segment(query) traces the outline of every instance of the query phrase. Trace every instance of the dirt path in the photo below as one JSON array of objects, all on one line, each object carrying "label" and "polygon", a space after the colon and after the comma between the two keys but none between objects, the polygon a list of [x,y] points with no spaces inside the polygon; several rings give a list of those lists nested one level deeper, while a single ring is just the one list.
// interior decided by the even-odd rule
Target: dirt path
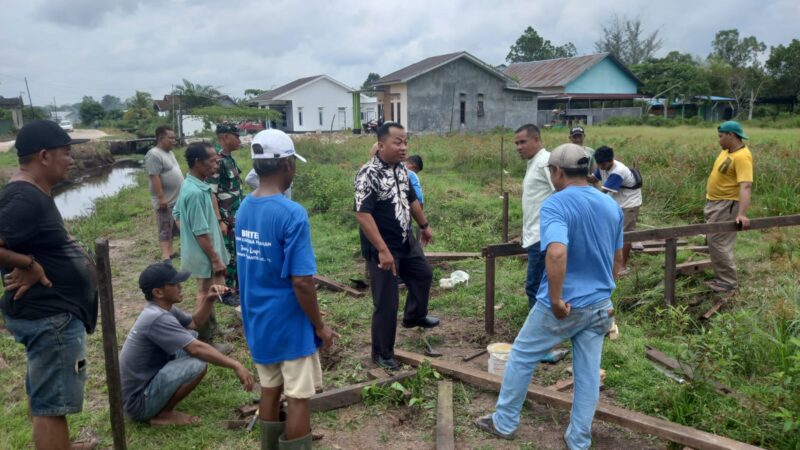
[{"label": "dirt path", "polygon": [[[100,130],[88,129],[76,129],[75,131],[67,133],[74,139],[98,139],[109,135]],[[0,142],[0,152],[7,152],[13,147],[15,140]]]}]

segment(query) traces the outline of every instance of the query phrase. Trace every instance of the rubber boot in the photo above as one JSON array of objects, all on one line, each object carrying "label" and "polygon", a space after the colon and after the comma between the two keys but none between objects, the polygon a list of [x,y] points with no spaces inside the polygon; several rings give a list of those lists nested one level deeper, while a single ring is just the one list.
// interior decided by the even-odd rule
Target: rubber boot
[{"label": "rubber boot", "polygon": [[285,421],[275,422],[270,422],[259,419],[261,427],[261,450],[279,450],[279,438],[283,435],[285,427]]},{"label": "rubber boot", "polygon": [[279,449],[284,450],[312,450],[312,432],[302,437],[292,440],[284,440],[284,436],[282,435],[279,440]]}]

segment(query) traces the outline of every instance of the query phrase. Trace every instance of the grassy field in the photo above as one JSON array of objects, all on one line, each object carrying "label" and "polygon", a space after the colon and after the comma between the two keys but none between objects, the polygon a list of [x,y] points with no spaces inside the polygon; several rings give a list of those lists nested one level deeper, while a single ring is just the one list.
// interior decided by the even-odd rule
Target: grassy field
[{"label": "grassy field", "polygon": [[[769,448],[800,449],[800,291],[795,279],[800,270],[800,230],[790,228],[740,234],[736,253],[742,286],[738,295],[707,323],[696,319],[716,299],[702,285],[703,276],[678,279],[676,308],[663,308],[663,256],[634,255],[631,275],[621,281],[614,296],[622,338],[606,343],[603,364],[610,401],[631,409]],[[409,152],[422,154],[426,166],[420,177],[426,194],[426,211],[436,237],[430,251],[473,251],[500,241],[502,190],[511,192],[511,235],[519,234],[521,181],[526,165],[516,156],[511,133],[486,135],[412,136]],[[593,127],[588,130],[587,146],[611,145],[622,162],[639,167],[645,180],[640,229],[701,222],[706,178],[718,150],[714,128]],[[301,138],[297,150],[310,161],[299,165],[294,187],[295,197],[309,209],[319,273],[344,281],[364,276],[352,206],[352,178],[366,158],[372,139],[327,136]],[[145,179],[142,175],[140,185],[99,203],[95,216],[68,224],[71,231],[86,243],[101,235],[112,240],[112,254],[120,343],[142,305],[135,280],[142,267],[159,257]],[[128,423],[130,448],[248,448],[256,444],[257,433],[230,432],[221,428],[220,421],[235,418],[231,412],[252,396],[241,391],[232,372],[212,367],[206,380],[180,409],[200,414],[205,422],[199,427],[166,430]],[[800,154],[800,130],[748,129],[757,170],[750,217],[797,213],[800,189],[795,162]],[[366,380],[371,300],[320,292],[320,300],[329,320],[343,336],[338,352],[326,358],[325,386],[334,387]],[[450,270],[461,269],[473,275],[469,285],[452,290],[434,289],[430,310],[454,326],[433,339],[443,345],[455,340],[472,343],[476,349],[490,341],[482,335],[483,261],[469,260],[434,269],[435,280],[448,275]],[[31,441],[23,385],[24,353],[8,334],[0,335],[0,351],[8,367],[0,371],[0,448],[25,448]],[[512,258],[498,260],[497,303],[498,334],[491,341],[511,341],[528,312],[524,290],[525,262]],[[72,434],[92,434],[111,444],[99,332],[90,338],[89,360],[93,363],[84,412],[70,419]],[[366,409],[316,414],[314,429],[357,431],[377,424],[398,408],[381,402]],[[486,440],[468,425],[476,415],[471,405],[488,397],[464,384],[455,387],[456,439],[472,448],[500,448],[499,442]],[[678,385],[655,370],[644,357],[645,346],[653,346],[693,366],[700,381]],[[430,445],[436,417],[429,397],[416,406],[406,438]],[[546,130],[542,138],[550,149],[565,141],[567,130]],[[739,399],[717,394],[708,383],[709,379],[725,383],[741,395]],[[545,385],[565,376],[564,371],[538,371],[535,382]],[[504,448],[543,448],[533,434]],[[232,310],[217,307],[222,323],[237,326]],[[246,362],[247,350],[239,338],[230,336],[231,342],[240,345],[234,356]],[[245,170],[249,170],[250,159],[245,149],[235,155]],[[500,140],[505,138],[505,172],[501,183]],[[680,252],[678,261],[704,259],[703,255]],[[413,339],[397,340],[402,347],[419,351]],[[430,380],[419,396],[432,395],[436,385]],[[382,431],[377,443],[392,442],[392,433]],[[0,155],[0,164],[13,164],[13,159]],[[536,420],[534,412],[525,411],[526,420]],[[331,447],[330,439],[324,439],[319,446]]]}]

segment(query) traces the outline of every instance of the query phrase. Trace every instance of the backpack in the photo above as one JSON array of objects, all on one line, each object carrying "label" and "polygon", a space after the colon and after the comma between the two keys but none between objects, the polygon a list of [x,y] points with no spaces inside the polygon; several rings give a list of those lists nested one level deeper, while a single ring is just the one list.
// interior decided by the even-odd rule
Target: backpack
[{"label": "backpack", "polygon": [[622,189],[639,189],[642,187],[643,181],[641,174],[638,169],[634,168],[629,168],[634,178],[635,182],[633,186],[621,186]]}]

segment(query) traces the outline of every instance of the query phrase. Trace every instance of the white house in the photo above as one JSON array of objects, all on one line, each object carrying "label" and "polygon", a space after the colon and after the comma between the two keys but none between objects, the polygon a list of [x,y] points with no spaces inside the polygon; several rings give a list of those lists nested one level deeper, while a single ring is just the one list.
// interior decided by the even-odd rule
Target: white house
[{"label": "white house", "polygon": [[378,103],[376,97],[370,97],[360,93],[360,100],[361,110],[360,119],[362,124],[374,120],[378,120]]},{"label": "white house", "polygon": [[[274,110],[282,113],[283,119],[270,122],[270,127],[290,132],[337,131],[354,128],[353,117],[353,95],[354,89],[326,75],[318,75],[299,79],[254,97],[249,104],[261,108]],[[361,124],[355,124],[356,129]]]}]

